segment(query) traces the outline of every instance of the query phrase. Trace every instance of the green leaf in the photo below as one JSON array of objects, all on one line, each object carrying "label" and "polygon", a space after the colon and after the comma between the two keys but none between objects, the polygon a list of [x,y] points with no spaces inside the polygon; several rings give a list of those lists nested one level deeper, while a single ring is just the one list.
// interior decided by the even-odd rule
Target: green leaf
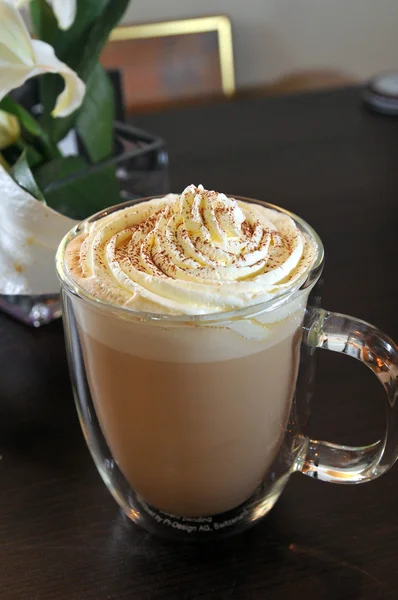
[{"label": "green leaf", "polygon": [[37,199],[45,204],[46,202],[44,197],[36,182],[32,172],[29,166],[26,156],[26,151],[24,151],[14,165],[12,169],[12,174],[15,181],[24,189],[31,194]]},{"label": "green leaf", "polygon": [[80,156],[71,156],[63,158],[56,159],[40,167],[35,171],[35,175],[46,198],[47,204],[60,213],[75,219],[82,219],[120,201],[120,194],[119,183],[116,177],[114,165],[90,169],[86,160]]},{"label": "green leaf", "polygon": [[13,100],[9,96],[5,96],[0,102],[0,109],[17,117],[24,128],[33,136],[38,137],[42,134],[42,129],[40,125],[29,112],[25,110],[22,106]]},{"label": "green leaf", "polygon": [[35,35],[39,39],[53,45],[57,34],[58,28],[57,22],[53,12],[49,4],[44,0],[32,0],[30,4],[30,11],[31,19]]},{"label": "green leaf", "polygon": [[[59,30],[53,41],[53,47],[58,58],[67,64],[86,82],[96,65],[102,50],[105,45],[112,30],[122,17],[129,3],[129,0],[85,0],[85,2],[79,2],[77,15],[74,23],[70,29],[66,31]],[[55,105],[56,98],[62,90],[62,80],[58,75],[48,74],[40,78],[40,98],[44,108],[42,122],[47,131],[51,132],[51,139],[56,142],[63,138],[74,125],[79,111],[75,111],[72,115],[65,118],[51,118],[51,112]]]},{"label": "green leaf", "polygon": [[34,172],[40,185],[43,190],[47,190],[52,187],[56,187],[61,184],[64,179],[72,175],[83,172],[88,167],[84,157],[78,156],[69,156],[55,159],[43,165]]},{"label": "green leaf", "polygon": [[[40,122],[43,128],[50,133],[53,142],[59,141],[60,137],[55,135],[55,130],[56,122],[62,119],[52,117],[51,113],[55,105],[57,98],[62,91],[65,84],[61,76],[57,74],[46,74],[39,77],[38,83],[39,87],[39,93],[40,101],[43,107],[43,112],[40,118]],[[71,121],[71,115],[67,117],[73,126],[75,120],[75,116]]]},{"label": "green leaf", "polygon": [[72,66],[83,80],[86,81],[94,67],[105,45],[112,30],[122,17],[131,0],[110,0],[101,13],[96,19],[89,31],[88,35],[83,44],[78,45],[79,55],[75,56],[72,62]]},{"label": "green leaf", "polygon": [[[31,7],[32,19],[40,39],[45,39],[40,35],[42,31],[47,36],[52,35],[51,45],[53,46],[56,56],[75,70],[81,55],[81,49],[95,20],[101,14],[108,2],[112,2],[115,0],[86,0],[77,2],[77,11],[75,21],[67,31],[60,30],[53,15],[51,25],[47,19],[49,10],[52,15],[52,10],[45,0],[32,0]],[[60,76],[53,74],[49,74],[39,78],[40,99],[44,108],[43,121],[47,129],[51,123],[60,121],[60,119],[53,119],[50,114],[54,107],[56,99],[63,88],[63,82]]]},{"label": "green leaf", "polygon": [[26,154],[26,159],[28,164],[31,169],[43,163],[44,159],[44,158],[34,147],[27,144],[24,144],[24,150]]},{"label": "green leaf", "polygon": [[52,44],[58,58],[73,68],[69,63],[70,57],[79,56],[82,47],[81,45],[82,41],[92,25],[101,14],[106,6],[110,2],[114,2],[114,0],[77,0],[77,9],[75,21],[69,29],[64,31],[58,29],[57,34]]},{"label": "green leaf", "polygon": [[[44,154],[47,159],[51,159],[60,155],[58,150],[40,124],[34,117],[19,104],[13,100],[8,95],[0,101],[0,109],[12,114],[18,118],[24,130],[32,136],[37,138],[40,152]],[[32,156],[33,148],[31,154]]]},{"label": "green leaf", "polygon": [[110,156],[113,148],[114,95],[113,87],[107,74],[98,62],[88,80],[84,101],[79,113],[77,121],[77,131],[88,155],[93,162],[97,162]]}]

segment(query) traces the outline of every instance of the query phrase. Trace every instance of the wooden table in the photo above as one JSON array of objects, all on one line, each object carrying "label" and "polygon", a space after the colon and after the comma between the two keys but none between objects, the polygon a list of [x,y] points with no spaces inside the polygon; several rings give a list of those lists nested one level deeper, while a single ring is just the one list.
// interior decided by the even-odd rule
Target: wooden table
[{"label": "wooden table", "polygon": [[[322,483],[300,475],[293,476],[276,508],[255,528],[243,536],[210,546],[178,546],[155,540],[136,527],[125,522],[98,475],[85,446],[75,413],[67,371],[61,322],[33,331],[0,315],[0,600],[198,600],[287,600],[291,599],[366,600],[398,598],[398,467],[374,483],[358,486],[341,486]],[[179,191],[188,183],[200,183],[215,189],[270,200],[300,214],[318,230],[326,245],[324,307],[367,319],[398,339],[398,120],[369,114],[361,105],[357,88],[341,91],[277,99],[245,99],[137,118],[134,122],[164,136],[169,143],[172,190]],[[374,441],[383,429],[383,393],[374,376],[358,363],[344,357],[320,352],[318,381],[309,434],[334,441],[358,443]]]}]

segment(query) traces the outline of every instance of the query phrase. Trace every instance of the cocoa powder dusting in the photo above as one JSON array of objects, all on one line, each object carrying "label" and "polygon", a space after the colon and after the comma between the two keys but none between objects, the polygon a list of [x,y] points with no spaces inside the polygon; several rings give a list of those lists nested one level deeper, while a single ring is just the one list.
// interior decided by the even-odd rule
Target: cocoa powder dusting
[{"label": "cocoa powder dusting", "polygon": [[[247,280],[280,267],[297,246],[298,234],[286,234],[266,225],[266,219],[257,219],[255,215],[244,210],[244,221],[239,215],[237,206],[228,206],[222,203],[222,197],[215,192],[194,188],[196,195],[194,204],[190,196],[186,201],[182,195],[174,205],[166,204],[151,214],[149,209],[141,213],[143,221],[127,228],[128,214],[124,215],[125,227],[122,232],[113,225],[109,230],[114,234],[110,249],[113,254],[109,259],[107,243],[98,238],[93,238],[93,251],[96,262],[102,270],[118,263],[128,277],[134,279],[133,270],[164,279],[177,279],[184,272],[203,282],[222,288],[225,282]],[[69,257],[68,262],[74,273],[84,278],[82,264],[85,264],[86,255],[80,246],[81,253]],[[196,220],[195,229],[199,226],[200,232],[187,228],[189,221],[185,223],[182,208],[191,212],[191,219]],[[218,233],[215,237],[211,226],[217,226]],[[307,262],[300,260],[298,267],[307,266]],[[287,282],[295,277],[296,272],[287,276]],[[229,236],[227,232],[232,230],[240,233]],[[109,290],[109,295],[116,292]],[[90,268],[85,267],[89,274]]]}]

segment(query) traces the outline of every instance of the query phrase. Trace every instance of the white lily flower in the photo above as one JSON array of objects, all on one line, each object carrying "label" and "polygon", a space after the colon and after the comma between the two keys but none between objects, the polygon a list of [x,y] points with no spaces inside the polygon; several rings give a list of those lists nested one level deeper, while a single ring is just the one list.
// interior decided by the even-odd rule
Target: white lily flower
[{"label": "white lily flower", "polygon": [[[63,30],[69,29],[74,22],[76,15],[77,4],[76,0],[47,0],[47,3],[51,6],[58,23],[59,28]],[[30,3],[30,0],[13,0],[14,4],[18,7],[25,5]]]},{"label": "white lily flower", "polygon": [[19,139],[20,135],[20,127],[18,119],[13,115],[6,112],[0,109],[0,150],[7,147],[15,142]]},{"label": "white lily flower", "polygon": [[58,245],[63,237],[77,222],[55,211],[36,199],[17,184],[0,164],[0,294],[49,294],[58,293],[59,287],[55,266],[55,256]]},{"label": "white lily flower", "polygon": [[54,13],[57,19],[60,29],[66,30],[70,28],[73,23],[75,19],[77,6],[76,0],[46,0],[52,7]]},{"label": "white lily flower", "polygon": [[35,76],[47,73],[57,73],[62,76],[65,82],[64,89],[57,99],[52,115],[56,117],[66,117],[81,105],[85,91],[85,85],[74,71],[56,57],[53,48],[43,41],[31,39],[25,24],[17,9],[12,5],[4,0],[0,0],[0,100],[12,90],[19,87],[27,80]]}]

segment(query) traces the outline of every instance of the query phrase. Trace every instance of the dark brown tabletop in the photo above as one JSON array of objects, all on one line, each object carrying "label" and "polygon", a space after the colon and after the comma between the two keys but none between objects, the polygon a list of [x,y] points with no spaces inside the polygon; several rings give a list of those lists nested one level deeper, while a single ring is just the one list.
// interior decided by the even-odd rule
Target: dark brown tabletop
[{"label": "dark brown tabletop", "polygon": [[[158,541],[124,520],[100,478],[86,448],[76,416],[67,371],[61,322],[33,331],[0,314],[0,600],[196,600],[287,600],[291,599],[370,600],[398,598],[398,466],[378,480],[365,485],[342,486],[323,483],[298,474],[293,476],[277,505],[259,525],[242,536],[211,545],[185,546]],[[355,315],[372,322],[398,340],[398,119],[376,116],[363,109],[357,88],[340,91],[275,99],[253,98],[138,117],[133,122],[163,136],[168,141],[172,190],[179,191],[189,183],[201,183],[210,188],[272,201],[300,214],[317,229],[327,247],[323,303],[326,308]],[[365,443],[377,440],[384,428],[383,391],[369,370],[349,358],[320,351],[317,386],[308,433],[315,437],[346,443]]]}]

